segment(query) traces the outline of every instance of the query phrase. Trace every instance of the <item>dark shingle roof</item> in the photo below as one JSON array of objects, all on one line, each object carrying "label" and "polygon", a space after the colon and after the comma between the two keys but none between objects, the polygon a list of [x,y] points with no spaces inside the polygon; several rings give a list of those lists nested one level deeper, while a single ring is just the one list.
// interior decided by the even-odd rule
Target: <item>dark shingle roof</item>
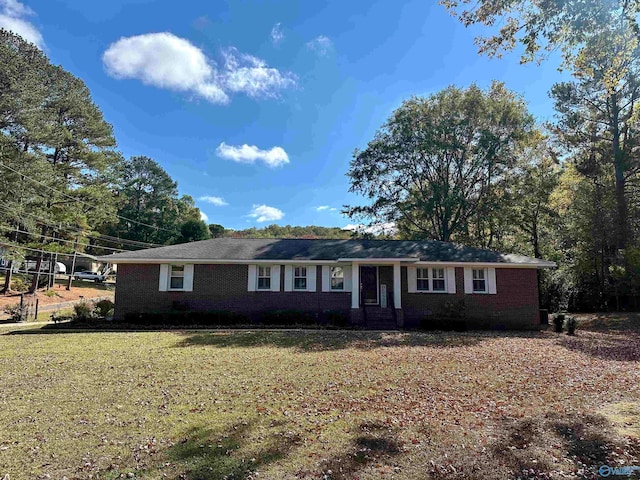
[{"label": "dark shingle roof", "polygon": [[555,263],[520,255],[507,254],[437,241],[369,240],[278,239],[250,239],[218,238],[214,239],[169,246],[121,253],[100,257],[100,260],[115,263],[122,261],[128,263],[137,260],[148,262],[155,260],[176,260],[180,261],[219,260],[249,261],[254,260],[286,260],[333,261],[341,258],[374,259],[415,258],[423,261],[458,262],[507,263],[544,267],[554,267]]}]

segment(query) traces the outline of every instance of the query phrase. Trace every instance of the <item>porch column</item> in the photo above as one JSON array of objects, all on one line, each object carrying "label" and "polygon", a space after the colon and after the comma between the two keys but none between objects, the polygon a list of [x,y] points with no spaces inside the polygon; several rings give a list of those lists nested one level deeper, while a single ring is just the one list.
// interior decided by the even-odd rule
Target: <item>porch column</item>
[{"label": "porch column", "polygon": [[401,263],[397,262],[393,264],[393,287],[394,301],[395,309],[402,309],[401,300],[402,296],[401,285],[401,271],[400,264]]},{"label": "porch column", "polygon": [[359,264],[354,262],[352,265],[352,272],[351,279],[352,277],[351,294],[351,309],[358,309],[360,306],[360,287],[359,268]]}]

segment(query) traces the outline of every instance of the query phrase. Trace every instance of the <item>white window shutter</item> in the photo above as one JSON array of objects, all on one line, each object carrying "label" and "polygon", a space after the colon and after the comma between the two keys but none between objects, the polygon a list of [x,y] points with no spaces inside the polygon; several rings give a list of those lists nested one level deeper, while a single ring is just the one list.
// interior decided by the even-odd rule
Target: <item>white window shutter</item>
[{"label": "white window shutter", "polygon": [[447,293],[450,294],[455,294],[456,292],[456,284],[455,267],[447,267],[446,269],[446,273]]},{"label": "white window shutter", "polygon": [[473,292],[473,279],[472,268],[466,268],[465,266],[464,271],[464,288],[465,294],[472,294]]},{"label": "white window shutter", "polygon": [[316,292],[317,288],[316,286],[317,282],[317,270],[316,265],[309,265],[311,266],[307,266],[307,291],[314,292]]},{"label": "white window shutter", "polygon": [[408,266],[407,271],[408,293],[417,293],[417,267],[413,266]]},{"label": "white window shutter", "polygon": [[272,265],[271,268],[271,291],[278,292],[280,291],[280,272],[281,268],[280,265]]},{"label": "white window shutter", "polygon": [[167,291],[168,289],[169,277],[169,265],[167,264],[160,264],[159,275],[159,291]]},{"label": "white window shutter", "polygon": [[331,283],[330,278],[331,271],[331,267],[326,265],[324,265],[320,268],[322,268],[322,292],[330,292],[330,287]]},{"label": "white window shutter", "polygon": [[344,277],[344,291],[349,292],[353,291],[352,290],[352,267],[350,266],[345,266],[343,267]]},{"label": "white window shutter", "polygon": [[255,265],[248,265],[248,291],[253,292],[251,291],[256,291],[257,283],[257,266]]},{"label": "white window shutter", "polygon": [[193,291],[194,271],[194,264],[185,264],[184,267],[184,282],[183,287],[184,291],[190,292]]},{"label": "white window shutter", "polygon": [[491,294],[496,294],[497,292],[496,279],[496,272],[495,268],[488,268],[488,293]]},{"label": "white window shutter", "polygon": [[293,289],[293,269],[292,265],[285,265],[284,274],[284,291],[287,292],[291,292]]}]

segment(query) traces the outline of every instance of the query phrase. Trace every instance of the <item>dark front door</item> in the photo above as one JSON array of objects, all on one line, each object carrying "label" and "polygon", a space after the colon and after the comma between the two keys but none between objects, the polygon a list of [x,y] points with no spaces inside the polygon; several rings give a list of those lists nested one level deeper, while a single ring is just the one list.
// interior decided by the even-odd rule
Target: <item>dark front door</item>
[{"label": "dark front door", "polygon": [[365,305],[378,305],[378,271],[376,266],[361,266],[360,268],[361,290],[362,300]]}]

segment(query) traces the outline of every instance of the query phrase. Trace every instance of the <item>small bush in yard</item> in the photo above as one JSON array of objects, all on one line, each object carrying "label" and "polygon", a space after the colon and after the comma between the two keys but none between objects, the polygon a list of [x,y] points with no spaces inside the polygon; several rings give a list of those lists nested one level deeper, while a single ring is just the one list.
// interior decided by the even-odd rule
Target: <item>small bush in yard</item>
[{"label": "small bush in yard", "polygon": [[193,319],[196,324],[202,325],[229,326],[247,324],[248,322],[246,315],[240,313],[229,311],[221,310],[219,311],[209,311],[198,313],[194,313]]},{"label": "small bush in yard", "polygon": [[94,309],[95,314],[101,318],[105,318],[111,314],[114,308],[114,303],[108,299],[104,299],[99,301],[95,305],[95,311]]},{"label": "small bush in yard", "polygon": [[55,312],[51,314],[50,319],[54,324],[57,324],[61,322],[71,320],[71,316],[67,315],[64,315],[59,312]]},{"label": "small bush in yard", "polygon": [[578,321],[575,317],[571,316],[570,316],[566,318],[565,323],[568,335],[574,335],[576,327],[577,327]]},{"label": "small bush in yard", "polygon": [[262,319],[262,323],[266,325],[282,325],[286,326],[299,325],[309,325],[317,323],[315,317],[312,313],[308,312],[292,310],[274,310],[276,311],[264,312]]},{"label": "small bush in yard", "polygon": [[344,311],[336,310],[328,310],[323,312],[323,316],[328,326],[342,328],[347,327],[349,319],[347,315]]},{"label": "small bush in yard", "polygon": [[26,320],[27,311],[26,307],[19,304],[13,305],[7,305],[3,310],[10,315],[10,320],[14,322],[20,322]]},{"label": "small bush in yard", "polygon": [[28,283],[23,279],[19,277],[12,277],[11,282],[11,290],[19,292],[24,292],[28,290],[30,286],[30,284]]},{"label": "small bush in yard", "polygon": [[74,305],[74,320],[85,321],[91,319],[93,316],[93,309],[92,305],[87,302],[81,302]]},{"label": "small bush in yard", "polygon": [[561,313],[559,313],[555,315],[553,320],[554,324],[554,331],[557,333],[562,333],[563,329],[563,325],[565,320],[565,315]]}]

